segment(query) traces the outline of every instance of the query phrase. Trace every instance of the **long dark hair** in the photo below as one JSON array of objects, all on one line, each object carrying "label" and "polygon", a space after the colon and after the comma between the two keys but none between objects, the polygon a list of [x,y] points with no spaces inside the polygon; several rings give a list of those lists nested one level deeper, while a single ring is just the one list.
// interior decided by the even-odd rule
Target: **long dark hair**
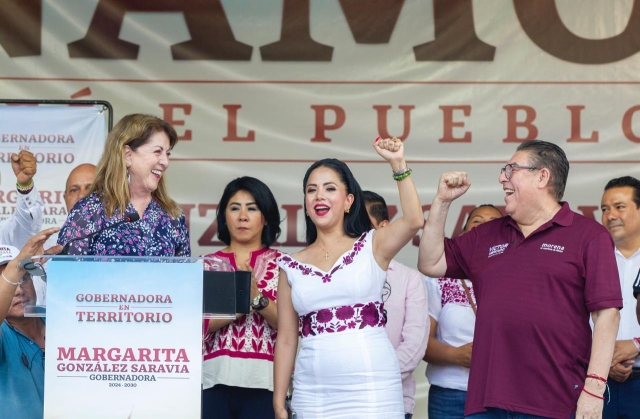
[{"label": "long dark hair", "polygon": [[[358,183],[347,165],[341,161],[333,158],[328,158],[316,162],[311,165],[304,176],[303,185],[303,193],[306,193],[306,187],[310,174],[316,169],[320,167],[326,167],[336,172],[346,189],[346,193],[354,195],[354,200],[349,212],[344,214],[343,228],[347,236],[354,238],[360,237],[364,232],[369,231],[372,227],[370,219],[367,213],[362,191]],[[315,225],[307,214],[306,199],[304,205],[306,232],[306,241],[308,245],[312,244],[317,238],[317,229]]]},{"label": "long dark hair", "polygon": [[269,247],[274,243],[281,233],[280,224],[281,221],[277,202],[268,186],[256,178],[246,176],[237,178],[229,183],[225,188],[217,208],[216,214],[218,227],[217,237],[228,246],[231,242],[231,237],[226,222],[226,209],[231,198],[239,191],[246,191],[252,195],[258,208],[264,217],[267,224],[263,228],[261,237],[261,241],[264,246]]}]

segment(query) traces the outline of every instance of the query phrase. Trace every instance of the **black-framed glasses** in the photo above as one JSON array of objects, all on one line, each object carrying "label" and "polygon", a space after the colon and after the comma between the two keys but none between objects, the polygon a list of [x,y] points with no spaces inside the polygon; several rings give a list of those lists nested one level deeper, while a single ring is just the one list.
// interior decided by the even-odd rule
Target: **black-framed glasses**
[{"label": "black-framed glasses", "polygon": [[507,164],[502,168],[501,169],[501,174],[504,173],[507,180],[509,180],[511,177],[514,169],[518,169],[537,170],[541,168],[530,166],[522,166],[515,163],[511,163],[513,164]]}]

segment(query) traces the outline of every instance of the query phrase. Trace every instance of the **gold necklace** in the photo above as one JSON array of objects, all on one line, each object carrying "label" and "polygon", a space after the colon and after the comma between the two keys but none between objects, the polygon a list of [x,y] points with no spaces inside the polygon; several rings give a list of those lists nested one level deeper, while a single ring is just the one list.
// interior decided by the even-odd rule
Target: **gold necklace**
[{"label": "gold necklace", "polygon": [[329,256],[329,252],[325,250],[323,246],[318,243],[319,247],[321,247],[321,249],[325,252],[324,259],[326,261],[327,261]]}]

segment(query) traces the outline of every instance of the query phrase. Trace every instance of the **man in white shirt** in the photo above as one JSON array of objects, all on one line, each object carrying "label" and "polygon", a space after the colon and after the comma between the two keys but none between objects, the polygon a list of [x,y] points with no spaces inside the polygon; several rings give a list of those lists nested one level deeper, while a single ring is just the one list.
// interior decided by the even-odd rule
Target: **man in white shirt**
[{"label": "man in white shirt", "polygon": [[640,326],[634,312],[636,301],[634,294],[634,282],[638,282],[640,275],[640,180],[628,176],[610,180],[605,187],[601,202],[602,216],[602,224],[610,231],[615,243],[615,254],[622,288],[623,308],[620,313],[620,323],[608,380],[609,389],[611,397],[610,402],[604,404],[603,419],[634,418],[640,417],[640,339]]},{"label": "man in white shirt", "polygon": [[[12,154],[11,159],[12,168],[16,177],[16,207],[12,215],[0,223],[0,243],[21,249],[31,237],[40,232],[43,222],[44,204],[33,182],[33,178],[37,170],[37,163],[34,155],[30,151],[22,150],[17,154]],[[43,304],[45,291],[45,282],[38,277],[34,277],[33,283],[36,293],[38,304]],[[7,192],[7,197],[14,192]]]}]

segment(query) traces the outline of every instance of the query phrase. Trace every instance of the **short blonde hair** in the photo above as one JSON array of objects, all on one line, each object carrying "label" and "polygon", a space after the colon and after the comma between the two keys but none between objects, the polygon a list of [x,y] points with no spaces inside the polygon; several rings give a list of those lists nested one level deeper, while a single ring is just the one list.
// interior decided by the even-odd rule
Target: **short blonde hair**
[{"label": "short blonde hair", "polygon": [[[125,146],[129,146],[134,151],[147,142],[152,135],[159,132],[164,132],[168,136],[171,150],[178,141],[176,130],[165,121],[154,116],[141,114],[131,114],[122,118],[108,135],[102,156],[97,166],[94,180],[89,194],[96,192],[103,206],[106,216],[110,217],[117,211],[124,213],[131,198],[129,186],[127,179],[127,170],[125,158]],[[178,218],[182,213],[180,207],[168,195],[164,177],[161,177],[156,190],[152,192],[152,197],[157,201],[161,208],[173,218]]]}]

